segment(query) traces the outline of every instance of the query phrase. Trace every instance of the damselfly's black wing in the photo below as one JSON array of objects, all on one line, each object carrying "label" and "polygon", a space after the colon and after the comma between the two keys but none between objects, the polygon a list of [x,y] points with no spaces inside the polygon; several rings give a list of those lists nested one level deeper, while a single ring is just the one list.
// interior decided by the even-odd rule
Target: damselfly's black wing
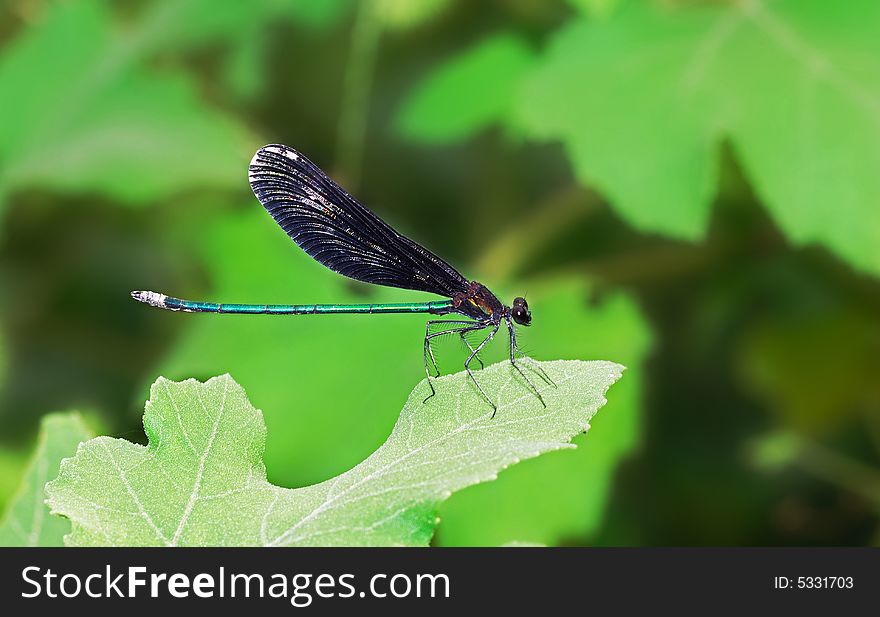
[{"label": "damselfly's black wing", "polygon": [[249,181],[255,195],[275,220],[298,245],[317,261],[336,272],[360,281],[387,286],[425,291],[448,297],[467,290],[468,281],[449,264],[412,240],[400,234],[352,197],[302,154],[284,145],[267,145],[257,152],[249,166]]}]

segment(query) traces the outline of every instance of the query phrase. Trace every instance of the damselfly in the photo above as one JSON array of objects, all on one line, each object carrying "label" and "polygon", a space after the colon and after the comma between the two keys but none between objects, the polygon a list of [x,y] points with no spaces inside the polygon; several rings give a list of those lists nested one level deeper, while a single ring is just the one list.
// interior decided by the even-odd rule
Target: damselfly
[{"label": "damselfly", "polygon": [[[541,393],[520,368],[517,357],[526,358],[517,347],[515,325],[530,326],[532,316],[525,298],[516,296],[511,306],[504,305],[485,285],[467,279],[443,259],[395,230],[350,195],[303,155],[285,145],[267,145],[256,153],[249,166],[249,182],[256,197],[283,230],[312,258],[337,273],[367,283],[434,293],[448,299],[417,303],[276,305],[212,303],[185,300],[150,291],[133,291],[132,298],[152,306],[174,311],[251,314],[291,315],[422,313],[434,315],[457,314],[467,319],[427,321],[423,344],[423,360],[430,392],[425,401],[435,395],[429,363],[437,376],[441,375],[430,343],[437,337],[458,334],[470,350],[463,367],[484,399],[497,411],[497,407],[475,377],[470,365],[475,358],[482,364],[479,354],[494,337],[502,324],[506,325],[509,337],[509,360],[546,408]],[[489,331],[476,346],[470,344],[466,334]],[[554,383],[538,365],[533,365],[535,372],[549,384]],[[440,324],[454,327],[431,332]]]}]

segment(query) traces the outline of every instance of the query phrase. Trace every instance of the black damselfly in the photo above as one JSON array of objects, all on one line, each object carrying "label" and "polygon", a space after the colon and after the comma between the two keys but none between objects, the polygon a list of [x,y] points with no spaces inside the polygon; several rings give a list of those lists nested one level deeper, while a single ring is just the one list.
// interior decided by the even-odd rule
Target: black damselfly
[{"label": "black damselfly", "polygon": [[[526,357],[518,350],[514,324],[530,326],[531,314],[526,299],[517,296],[510,307],[505,305],[484,285],[467,279],[449,264],[425,248],[396,231],[350,195],[303,155],[285,145],[267,145],[256,153],[249,166],[249,182],[256,197],[283,230],[312,258],[337,273],[367,283],[428,292],[444,296],[447,300],[418,303],[276,305],[232,304],[189,301],[150,291],[133,291],[132,298],[152,306],[173,311],[281,315],[336,314],[425,313],[435,315],[459,314],[467,320],[429,320],[426,325],[423,347],[424,366],[431,392],[424,401],[435,395],[429,368],[429,358],[437,377],[440,373],[430,342],[440,336],[458,334],[471,352],[463,366],[483,398],[497,411],[496,407],[474,376],[469,364],[475,359],[482,364],[478,354],[493,338],[503,322],[509,331],[509,360],[546,408],[540,392],[517,364],[517,356]],[[467,340],[466,334],[489,329],[489,333],[475,347]],[[535,370],[549,385],[553,383],[539,366],[533,365]],[[440,324],[455,326],[432,333],[431,328]]]}]

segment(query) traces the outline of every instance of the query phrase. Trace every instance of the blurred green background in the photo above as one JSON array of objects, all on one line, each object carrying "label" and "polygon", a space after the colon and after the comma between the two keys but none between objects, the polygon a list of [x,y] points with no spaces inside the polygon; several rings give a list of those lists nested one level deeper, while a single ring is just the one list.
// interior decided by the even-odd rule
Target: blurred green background
[{"label": "blurred green background", "polygon": [[[380,446],[421,372],[422,316],[273,318],[162,313],[130,301],[129,289],[151,289],[193,299],[248,302],[408,301],[423,295],[355,284],[314,263],[279,230],[248,191],[246,165],[259,145],[281,141],[304,152],[382,217],[509,300],[527,292],[535,321],[521,339],[533,358],[608,359],[629,367],[578,448],[519,464],[492,482],[457,493],[441,508],[437,545],[495,545],[513,540],[565,545],[880,544],[880,5],[872,0],[641,1],[637,0],[320,0],[2,0],[0,18],[0,507],[18,482],[41,415],[80,408],[109,434],[143,441],[140,419],[149,384],[160,374],[173,379],[231,373],[266,416],[268,478],[287,487],[314,483],[348,469]],[[440,345],[440,367],[452,373],[465,358],[460,343]],[[505,357],[499,342],[490,358]]]}]

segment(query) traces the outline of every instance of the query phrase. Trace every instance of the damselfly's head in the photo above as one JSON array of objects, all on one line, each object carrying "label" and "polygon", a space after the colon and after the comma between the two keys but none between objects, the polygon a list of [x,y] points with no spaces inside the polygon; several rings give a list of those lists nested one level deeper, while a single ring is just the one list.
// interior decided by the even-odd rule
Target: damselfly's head
[{"label": "damselfly's head", "polygon": [[518,325],[529,326],[531,322],[531,314],[525,298],[521,297],[515,297],[511,310],[511,315],[513,319]]}]

